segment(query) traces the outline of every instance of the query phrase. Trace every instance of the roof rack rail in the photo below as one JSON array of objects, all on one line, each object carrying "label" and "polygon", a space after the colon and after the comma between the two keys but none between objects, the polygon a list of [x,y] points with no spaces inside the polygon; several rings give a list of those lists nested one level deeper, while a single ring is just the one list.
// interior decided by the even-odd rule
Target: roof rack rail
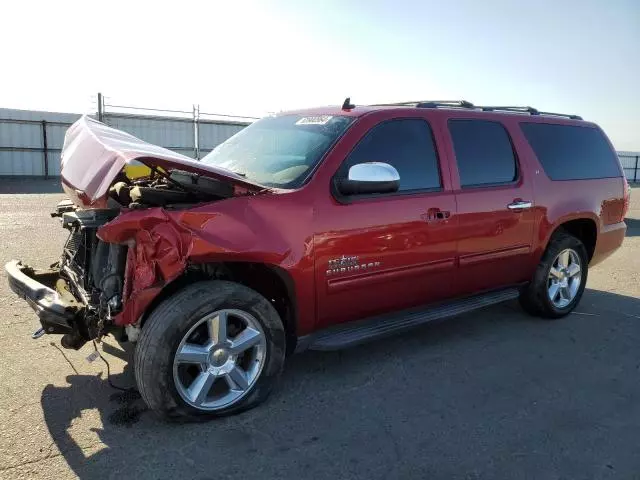
[{"label": "roof rack rail", "polygon": [[472,103],[465,100],[420,100],[418,101],[412,101],[391,103],[374,104],[370,106],[388,106],[424,108],[457,108],[474,109],[484,111],[509,112],[519,113],[533,115],[541,115],[561,117],[578,120],[584,120],[581,116],[569,114],[547,112],[543,112],[529,106],[477,106]]},{"label": "roof rack rail", "polygon": [[548,112],[538,112],[539,115],[555,116],[560,117],[565,117],[570,119],[579,120],[584,120],[581,116],[573,114],[567,114]]},{"label": "roof rack rail", "polygon": [[450,107],[471,108],[475,108],[474,104],[465,100],[459,100],[457,101],[425,101],[421,102],[416,105],[417,108],[427,108]]},{"label": "roof rack rail", "polygon": [[528,113],[532,115],[536,115],[539,113],[537,109],[529,106],[480,106],[479,108],[483,111],[504,111],[524,113]]},{"label": "roof rack rail", "polygon": [[390,103],[376,104],[370,106],[404,106],[422,108],[453,107],[468,108],[474,108],[474,105],[470,102],[463,100],[419,100],[415,101],[410,101]]},{"label": "roof rack rail", "polygon": [[479,108],[483,111],[501,111],[521,113],[527,113],[531,115],[544,115],[562,117],[570,118],[571,119],[582,120],[582,117],[577,115],[556,113],[548,112],[542,112],[532,107],[528,106],[521,107],[519,106],[481,106],[477,108]]}]

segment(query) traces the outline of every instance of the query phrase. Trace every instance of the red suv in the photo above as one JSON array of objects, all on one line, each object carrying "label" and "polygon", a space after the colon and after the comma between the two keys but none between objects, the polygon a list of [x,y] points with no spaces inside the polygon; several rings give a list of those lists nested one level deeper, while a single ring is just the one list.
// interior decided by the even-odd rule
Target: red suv
[{"label": "red suv", "polygon": [[[630,191],[613,148],[601,128],[576,116],[541,112],[529,107],[479,107],[467,102],[420,102],[356,107],[347,100],[342,106],[285,113],[259,120],[213,150],[199,162],[145,142],[84,116],[67,131],[62,158],[62,184],[71,201],[61,202],[54,213],[71,233],[57,265],[41,272],[14,260],[6,265],[10,285],[37,313],[43,328],[34,334],[63,334],[62,345],[72,349],[108,333],[135,343],[135,373],[140,393],[151,408],[165,417],[207,418],[240,411],[264,401],[283,367],[286,354],[305,348],[327,350],[343,348],[516,297],[528,313],[546,318],[565,317],[579,302],[585,287],[588,267],[598,263],[622,245]],[[149,175],[137,179],[125,172],[132,161],[147,165]]]}]

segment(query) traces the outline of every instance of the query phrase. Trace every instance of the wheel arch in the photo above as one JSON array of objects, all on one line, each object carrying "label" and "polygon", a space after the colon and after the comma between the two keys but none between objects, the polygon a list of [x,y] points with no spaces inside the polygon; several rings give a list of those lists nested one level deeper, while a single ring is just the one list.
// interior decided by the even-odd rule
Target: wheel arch
[{"label": "wheel arch", "polygon": [[584,214],[582,215],[574,215],[565,217],[555,222],[552,228],[549,229],[544,243],[544,247],[541,251],[541,255],[546,249],[554,235],[559,231],[564,231],[579,239],[584,244],[587,251],[589,262],[592,259],[595,251],[598,235],[598,217],[594,215]]},{"label": "wheel arch", "polygon": [[587,251],[589,261],[591,261],[595,251],[598,233],[597,224],[593,219],[587,218],[580,218],[578,219],[570,220],[558,226],[568,233],[577,238],[583,243]]},{"label": "wheel arch", "polygon": [[143,327],[146,320],[160,303],[187,286],[195,282],[216,279],[231,281],[242,284],[258,292],[272,304],[281,318],[285,330],[287,343],[286,347],[287,355],[294,351],[297,341],[298,309],[295,284],[290,274],[284,269],[276,265],[254,262],[218,262],[196,263],[190,264],[181,275],[171,282],[164,286],[147,307],[141,319],[140,326]]}]

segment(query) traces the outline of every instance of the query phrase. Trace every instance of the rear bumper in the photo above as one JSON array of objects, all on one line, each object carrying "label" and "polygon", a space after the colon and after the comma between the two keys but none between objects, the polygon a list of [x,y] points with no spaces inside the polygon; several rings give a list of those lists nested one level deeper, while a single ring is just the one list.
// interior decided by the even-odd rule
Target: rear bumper
[{"label": "rear bumper", "polygon": [[58,270],[37,271],[30,267],[22,264],[17,260],[12,260],[5,265],[10,288],[19,296],[25,299],[38,316],[43,328],[46,333],[61,334],[72,333],[74,329],[75,320],[77,316],[84,308],[80,303],[65,299],[55,290],[56,283],[61,281]]},{"label": "rear bumper", "polygon": [[604,260],[616,251],[622,244],[626,234],[627,227],[624,221],[619,223],[603,226],[599,232],[594,253],[590,263],[590,267],[596,265]]}]

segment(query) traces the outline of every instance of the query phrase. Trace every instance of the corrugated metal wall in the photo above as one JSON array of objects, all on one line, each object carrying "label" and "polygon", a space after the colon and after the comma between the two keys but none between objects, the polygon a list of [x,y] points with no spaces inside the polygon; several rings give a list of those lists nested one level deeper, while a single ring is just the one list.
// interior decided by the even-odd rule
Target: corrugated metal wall
[{"label": "corrugated metal wall", "polygon": [[[58,176],[60,172],[60,155],[66,129],[81,116],[74,114],[16,110],[0,108],[0,176],[46,176]],[[128,132],[148,142],[162,146],[192,158],[195,156],[194,120],[186,118],[163,117],[109,113],[104,116],[105,123],[114,127]],[[243,122],[198,120],[200,158],[216,146],[245,127],[249,123]],[[44,151],[44,131],[46,131],[47,151]],[[48,168],[45,173],[45,152]]]},{"label": "corrugated metal wall", "polygon": [[0,150],[0,175],[44,175],[43,166],[42,153],[26,149],[33,149],[42,148],[42,136],[41,132],[42,128],[39,124],[31,124],[14,123],[3,125],[0,129],[0,146],[16,148],[26,148],[23,150]]},{"label": "corrugated metal wall", "polygon": [[[169,149],[190,157],[195,157],[195,146],[194,123],[192,119],[184,118],[115,114],[109,113],[104,116],[105,123],[116,128],[126,131],[146,141]],[[199,119],[198,124],[198,131],[200,159],[218,145],[244,128],[248,123],[238,122],[210,121]]]},{"label": "corrugated metal wall", "polygon": [[240,131],[245,127],[235,124],[231,124],[219,122],[207,121],[202,121],[199,125],[200,158],[201,158],[211,151],[215,147]]},{"label": "corrugated metal wall", "polygon": [[105,123],[116,128],[127,132],[150,143],[164,147],[193,158],[194,148],[194,125],[192,120],[188,119],[175,119],[163,117],[106,114],[104,118]]},{"label": "corrugated metal wall", "polygon": [[[4,109],[0,108],[0,176],[45,176],[44,161],[43,128],[46,128],[47,139],[48,175],[59,175],[60,151],[65,132],[69,125],[78,119],[81,115],[71,114],[31,111]],[[48,122],[43,125],[43,121]]]}]

